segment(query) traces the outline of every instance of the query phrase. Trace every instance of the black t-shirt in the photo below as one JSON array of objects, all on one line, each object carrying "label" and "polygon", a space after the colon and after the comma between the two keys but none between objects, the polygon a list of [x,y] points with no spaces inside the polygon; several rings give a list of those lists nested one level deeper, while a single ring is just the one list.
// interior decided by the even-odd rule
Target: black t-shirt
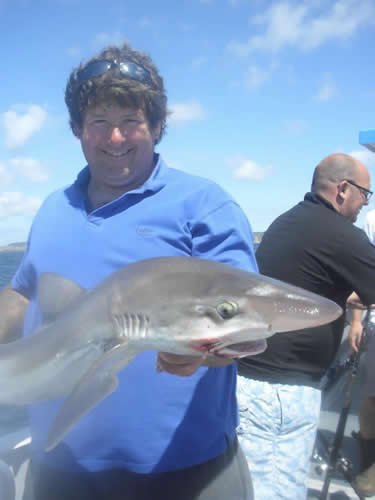
[{"label": "black t-shirt", "polygon": [[[346,218],[337,212],[330,203],[319,195],[307,193],[303,201],[276,219],[265,233],[256,254],[260,272],[265,275],[287,282],[331,299],[345,309],[346,300],[353,290],[358,294],[364,304],[369,305],[375,303],[375,251],[364,232],[357,228]],[[252,378],[272,382],[318,386],[321,378],[332,362],[342,338],[344,323],[344,314],[335,321],[327,325],[291,332],[279,333],[267,339],[268,346],[265,352],[256,356],[248,357],[239,361],[239,372]]]}]

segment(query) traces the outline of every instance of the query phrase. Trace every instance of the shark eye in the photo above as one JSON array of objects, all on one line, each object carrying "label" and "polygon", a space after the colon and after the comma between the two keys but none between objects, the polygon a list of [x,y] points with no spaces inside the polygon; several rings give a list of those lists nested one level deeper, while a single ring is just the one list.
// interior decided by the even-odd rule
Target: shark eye
[{"label": "shark eye", "polygon": [[238,311],[238,306],[235,302],[229,301],[225,301],[227,302],[220,303],[216,308],[216,309],[220,316],[224,319],[229,319],[233,317]]}]

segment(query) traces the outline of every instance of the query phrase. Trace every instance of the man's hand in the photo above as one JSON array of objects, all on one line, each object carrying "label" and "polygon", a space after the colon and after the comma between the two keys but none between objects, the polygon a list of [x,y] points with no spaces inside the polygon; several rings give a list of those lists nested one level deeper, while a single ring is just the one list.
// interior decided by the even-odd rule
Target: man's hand
[{"label": "man's hand", "polygon": [[358,352],[358,350],[362,336],[363,328],[361,322],[355,321],[357,322],[352,322],[352,323],[348,336],[349,341],[350,345],[355,352]]},{"label": "man's hand", "polygon": [[196,372],[201,366],[218,367],[226,366],[233,363],[234,359],[205,354],[199,355],[179,355],[163,352],[159,352],[157,358],[157,371],[161,372],[164,371],[174,375],[185,376],[189,376]]},{"label": "man's hand", "polygon": [[367,309],[367,306],[363,305],[358,295],[354,292],[348,297],[347,302],[347,307],[356,309],[365,310]]},{"label": "man's hand", "polygon": [[205,355],[197,356],[182,355],[170,354],[172,353],[159,352],[157,358],[157,371],[161,372],[164,371],[170,374],[182,376],[189,376],[193,374],[203,363],[205,359]]},{"label": "man's hand", "polygon": [[13,341],[22,336],[24,318],[28,305],[28,300],[19,293],[14,290],[8,285],[0,294],[0,343],[4,343]]}]

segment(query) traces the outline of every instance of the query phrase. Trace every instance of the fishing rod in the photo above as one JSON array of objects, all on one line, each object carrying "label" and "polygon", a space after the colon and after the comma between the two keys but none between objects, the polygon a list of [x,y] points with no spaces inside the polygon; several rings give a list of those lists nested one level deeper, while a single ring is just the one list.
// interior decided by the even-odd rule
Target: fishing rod
[{"label": "fishing rod", "polygon": [[[330,483],[336,470],[339,470],[352,487],[361,500],[363,499],[356,490],[355,485],[353,485],[350,461],[341,456],[339,452],[342,444],[345,429],[352,402],[353,390],[358,373],[359,364],[362,353],[366,351],[369,338],[371,326],[374,328],[374,324],[371,317],[371,310],[367,309],[363,324],[362,334],[359,346],[357,352],[353,352],[349,359],[347,366],[350,370],[350,374],[344,396],[344,404],[341,411],[336,429],[335,435],[332,443],[328,450],[328,459],[326,469],[326,473],[322,490],[320,495],[319,500],[327,500]],[[372,317],[375,319],[375,312],[373,309]]]}]

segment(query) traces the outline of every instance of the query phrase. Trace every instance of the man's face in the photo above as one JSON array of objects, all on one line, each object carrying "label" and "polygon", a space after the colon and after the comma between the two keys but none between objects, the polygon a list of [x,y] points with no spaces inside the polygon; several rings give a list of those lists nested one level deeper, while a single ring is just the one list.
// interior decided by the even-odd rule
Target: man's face
[{"label": "man's face", "polygon": [[150,175],[154,167],[153,162],[154,144],[160,133],[160,125],[151,130],[142,110],[122,107],[113,103],[88,108],[84,117],[82,130],[79,134],[82,148],[90,170],[92,187],[100,191],[119,195],[125,192],[138,187],[144,183]]},{"label": "man's face", "polygon": [[359,169],[354,179],[349,179],[354,182],[358,185],[356,186],[349,183],[347,185],[346,197],[345,202],[342,207],[342,214],[348,218],[354,223],[356,221],[360,211],[364,205],[368,205],[369,201],[367,199],[364,191],[361,187],[367,189],[365,190],[370,190],[370,178],[368,173],[366,169]]}]

